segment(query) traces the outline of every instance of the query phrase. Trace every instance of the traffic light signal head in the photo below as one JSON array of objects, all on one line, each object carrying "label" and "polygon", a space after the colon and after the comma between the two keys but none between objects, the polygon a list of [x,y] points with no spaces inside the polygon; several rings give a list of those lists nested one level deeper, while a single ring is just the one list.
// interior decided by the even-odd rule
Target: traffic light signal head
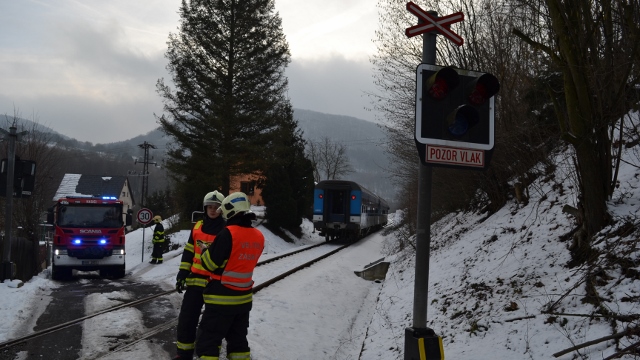
[{"label": "traffic light signal head", "polygon": [[491,74],[426,64],[422,64],[418,67],[417,78],[416,125],[415,139],[418,143],[481,150],[492,150],[494,142],[494,114],[493,97],[499,90],[499,81]]}]

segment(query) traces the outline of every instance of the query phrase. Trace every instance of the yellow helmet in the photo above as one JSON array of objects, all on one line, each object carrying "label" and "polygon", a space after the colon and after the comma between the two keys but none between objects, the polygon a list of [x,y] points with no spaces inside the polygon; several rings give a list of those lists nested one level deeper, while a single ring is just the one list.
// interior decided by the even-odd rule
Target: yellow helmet
[{"label": "yellow helmet", "polygon": [[221,206],[223,218],[228,219],[238,214],[243,213],[250,212],[251,203],[248,199],[247,195],[241,192],[235,192],[226,197],[222,202]]},{"label": "yellow helmet", "polygon": [[152,220],[157,223],[161,222],[162,220],[161,216],[159,215],[155,215],[157,216],[154,216]]},{"label": "yellow helmet", "polygon": [[203,200],[203,208],[206,208],[207,205],[215,205],[213,204],[221,205],[221,204],[224,199],[225,198],[223,194],[217,191],[213,191],[206,194]]}]

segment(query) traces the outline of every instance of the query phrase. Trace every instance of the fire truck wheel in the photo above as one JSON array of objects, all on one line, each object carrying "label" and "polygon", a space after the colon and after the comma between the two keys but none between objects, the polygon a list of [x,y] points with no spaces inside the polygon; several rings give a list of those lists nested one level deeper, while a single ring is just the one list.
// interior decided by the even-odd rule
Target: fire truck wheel
[{"label": "fire truck wheel", "polygon": [[123,278],[125,275],[125,265],[121,265],[123,266],[119,266],[114,269],[113,270],[113,277],[116,278]]},{"label": "fire truck wheel", "polygon": [[100,275],[104,277],[109,277],[117,279],[121,278],[125,276],[125,265],[121,265],[123,266],[117,266],[106,268],[101,269],[100,271]]},{"label": "fire truck wheel", "polygon": [[72,269],[70,268],[60,267],[53,265],[52,264],[52,268],[51,275],[53,280],[65,280],[71,278],[72,274]]}]

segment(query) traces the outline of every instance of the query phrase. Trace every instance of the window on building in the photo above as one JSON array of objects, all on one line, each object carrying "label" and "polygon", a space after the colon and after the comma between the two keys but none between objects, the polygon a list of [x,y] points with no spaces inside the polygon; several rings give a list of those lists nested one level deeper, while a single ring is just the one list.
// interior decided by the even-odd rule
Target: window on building
[{"label": "window on building", "polygon": [[254,195],[254,191],[255,183],[254,181],[242,181],[240,185],[241,185],[241,192],[242,192],[248,195]]}]

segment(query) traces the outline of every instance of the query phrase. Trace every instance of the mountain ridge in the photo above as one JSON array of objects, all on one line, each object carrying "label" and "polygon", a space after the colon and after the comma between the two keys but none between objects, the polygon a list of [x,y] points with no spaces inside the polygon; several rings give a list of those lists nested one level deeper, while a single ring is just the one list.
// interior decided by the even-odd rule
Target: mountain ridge
[{"label": "mountain ridge", "polygon": [[[344,176],[342,180],[349,180],[354,181],[386,199],[390,203],[394,203],[396,192],[388,176],[390,165],[384,146],[386,137],[380,125],[370,121],[350,116],[329,114],[316,111],[301,109],[294,109],[294,117],[303,133],[303,138],[308,141],[319,141],[326,137],[335,142],[345,145],[353,172]],[[30,129],[35,123],[38,131],[47,132],[54,135],[54,141],[63,146],[70,148],[76,148],[86,151],[95,151],[141,158],[145,154],[139,145],[145,142],[154,145],[155,149],[150,149],[150,155],[156,161],[160,162],[165,156],[167,147],[172,140],[164,134],[159,127],[144,134],[137,135],[129,139],[115,142],[94,144],[78,140],[61,134],[50,128],[27,119],[18,118],[18,125]],[[7,129],[12,118],[7,117]]]}]

